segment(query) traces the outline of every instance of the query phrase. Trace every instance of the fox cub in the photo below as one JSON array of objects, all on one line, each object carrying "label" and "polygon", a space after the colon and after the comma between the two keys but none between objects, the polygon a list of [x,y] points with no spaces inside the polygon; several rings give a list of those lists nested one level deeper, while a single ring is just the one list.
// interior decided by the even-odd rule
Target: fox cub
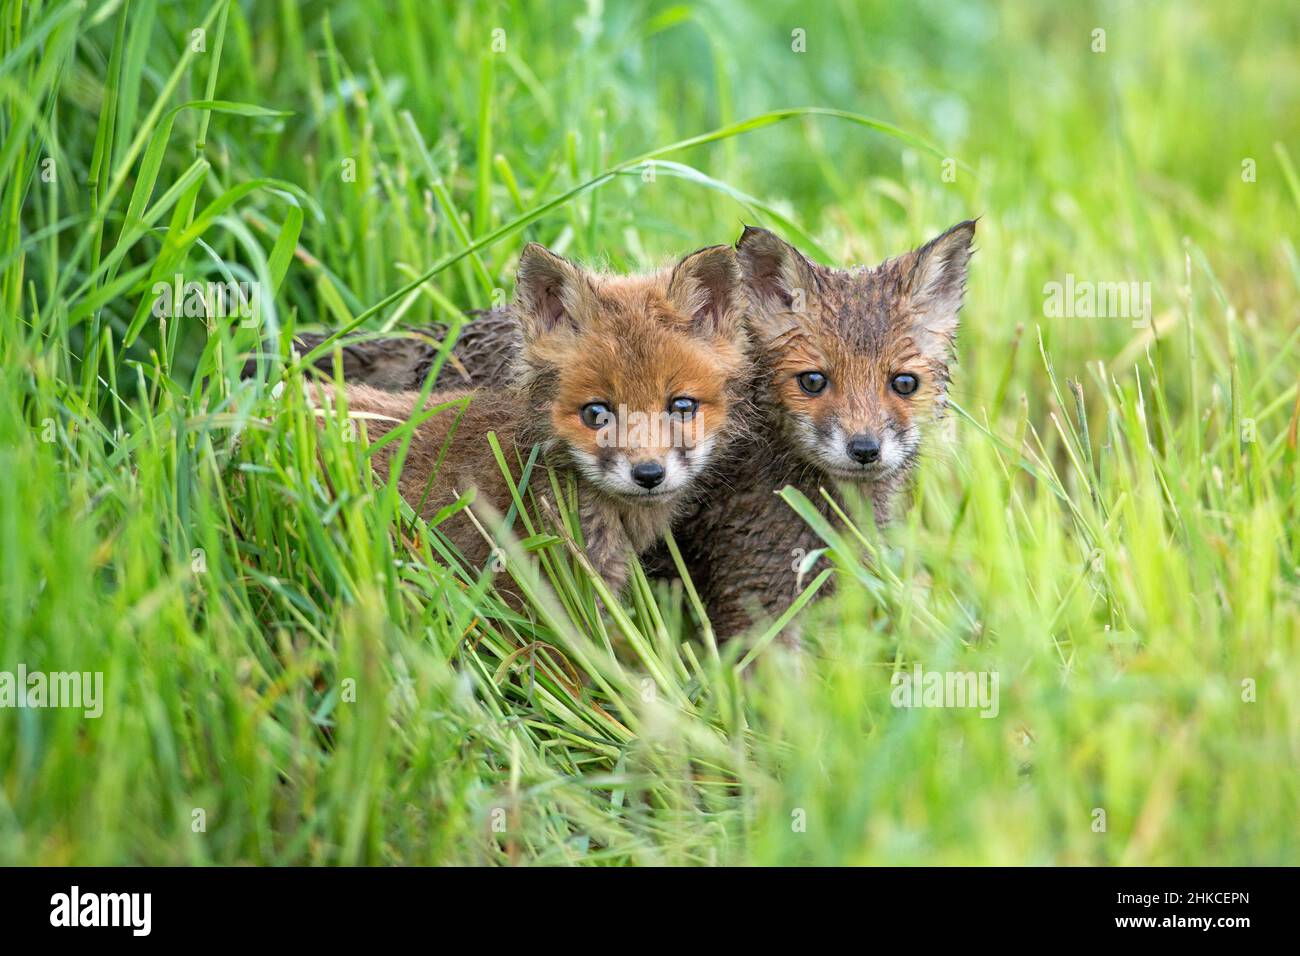
[{"label": "fox cub", "polygon": [[682,519],[683,532],[677,535],[685,561],[720,637],[739,633],[761,617],[774,617],[787,610],[800,591],[797,569],[803,557],[823,545],[817,535],[776,493],[788,485],[800,491],[828,518],[832,511],[820,490],[853,485],[871,498],[877,523],[886,523],[918,460],[925,427],[939,418],[945,409],[952,353],[976,223],[967,220],[916,249],[873,268],[833,269],[817,265],[769,231],[747,227],[736,246],[750,302],[748,319],[756,368],[752,386],[755,425],[743,451],[710,475],[701,507]]},{"label": "fox cub", "polygon": [[[529,484],[536,497],[551,497],[548,467],[574,477],[580,528],[587,557],[616,593],[626,581],[628,557],[651,548],[698,491],[700,478],[731,437],[743,431],[745,392],[750,375],[739,271],[733,248],[720,246],[699,250],[665,271],[643,276],[614,276],[587,271],[534,243],[522,252],[511,314],[521,334],[507,382],[467,391],[438,391],[428,397],[429,408],[468,395],[468,407],[439,411],[416,429],[398,483],[402,496],[429,518],[470,490],[499,513],[507,511],[512,497],[485,435],[495,431],[508,462],[525,459],[535,443],[542,452]],[[414,416],[417,395],[358,384],[347,386],[348,410],[376,416],[368,425],[373,440]],[[440,526],[473,566],[482,567],[493,550],[469,516],[459,511]],[[375,455],[375,470],[387,480],[394,442]]]}]

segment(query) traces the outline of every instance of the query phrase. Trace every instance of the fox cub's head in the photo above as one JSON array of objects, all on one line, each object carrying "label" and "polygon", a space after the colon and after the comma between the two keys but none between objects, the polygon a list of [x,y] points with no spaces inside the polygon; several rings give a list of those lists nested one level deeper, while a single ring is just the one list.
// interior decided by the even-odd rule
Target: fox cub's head
[{"label": "fox cub's head", "polygon": [[949,361],[963,295],[975,224],[967,220],[919,248],[872,269],[836,270],[817,265],[769,231],[747,227],[737,245],[738,257],[750,295],[756,352],[770,379],[760,400],[775,413],[801,458],[842,480],[880,482],[906,473],[913,464],[920,444],[920,426],[940,413],[946,400]]},{"label": "fox cub's head", "polygon": [[528,244],[520,259],[514,308],[524,330],[523,380],[539,417],[534,426],[542,440],[567,452],[578,471],[602,492],[619,499],[643,503],[666,502],[689,485],[732,432],[748,372],[743,290],[734,250],[724,245],[695,251],[668,270],[645,276],[612,276],[587,271],[535,244]]}]

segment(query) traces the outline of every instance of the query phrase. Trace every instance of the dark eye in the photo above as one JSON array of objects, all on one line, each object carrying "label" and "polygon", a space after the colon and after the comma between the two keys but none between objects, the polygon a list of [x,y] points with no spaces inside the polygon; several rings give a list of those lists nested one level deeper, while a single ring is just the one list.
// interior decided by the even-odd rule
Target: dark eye
[{"label": "dark eye", "polygon": [[695,414],[699,407],[699,401],[692,398],[684,396],[679,396],[671,399],[668,405],[668,413],[678,415],[683,419],[689,419]]},{"label": "dark eye", "polygon": [[581,408],[580,416],[584,424],[591,429],[598,429],[606,425],[612,418],[612,414],[608,406],[602,403],[589,403]]},{"label": "dark eye", "polygon": [[816,371],[808,371],[798,374],[797,379],[802,390],[809,395],[817,395],[824,391],[829,381],[823,373]]},{"label": "dark eye", "polygon": [[905,396],[910,395],[915,392],[919,385],[919,381],[917,377],[909,373],[901,373],[894,376],[891,380],[891,386],[894,391],[900,395]]}]

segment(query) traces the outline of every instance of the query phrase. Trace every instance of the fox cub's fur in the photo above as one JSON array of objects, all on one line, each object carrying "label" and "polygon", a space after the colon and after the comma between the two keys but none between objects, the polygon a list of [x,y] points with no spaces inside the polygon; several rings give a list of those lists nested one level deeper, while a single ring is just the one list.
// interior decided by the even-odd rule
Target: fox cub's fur
[{"label": "fox cub's fur", "polygon": [[[741,431],[749,369],[739,273],[734,251],[725,245],[704,249],[686,257],[671,269],[647,276],[614,276],[591,273],[533,243],[522,251],[512,312],[522,336],[507,384],[433,393],[427,400],[430,407],[467,395],[472,398],[457,424],[458,408],[439,412],[416,429],[398,484],[403,497],[430,517],[470,489],[500,514],[508,509],[512,497],[485,435],[494,430],[512,468],[538,443],[543,451],[530,483],[535,496],[552,498],[547,466],[574,477],[581,530],[588,558],[616,593],[626,580],[628,556],[652,547],[699,488],[698,480],[731,437]],[[367,424],[373,440],[414,415],[416,392],[386,392],[360,383],[347,388],[349,410],[384,416]],[[482,567],[492,549],[467,515],[457,514],[441,526],[473,566]],[[391,447],[375,457],[376,470],[387,479]],[[452,425],[456,430],[440,466],[438,461]]]},{"label": "fox cub's fur", "polygon": [[[522,347],[522,328],[513,308],[500,308],[491,310],[473,310],[467,313],[473,319],[461,328],[453,350],[440,370],[436,385],[442,389],[496,387],[510,383],[518,364]],[[405,335],[339,344],[344,382],[363,384],[387,391],[417,391],[421,389],[436,360],[449,329],[441,322],[407,330]],[[294,339],[295,350],[305,355],[329,336],[323,333],[298,333]],[[316,360],[315,365],[332,372],[334,359],[331,349]],[[241,377],[252,378],[257,372],[256,358],[249,358]]]}]

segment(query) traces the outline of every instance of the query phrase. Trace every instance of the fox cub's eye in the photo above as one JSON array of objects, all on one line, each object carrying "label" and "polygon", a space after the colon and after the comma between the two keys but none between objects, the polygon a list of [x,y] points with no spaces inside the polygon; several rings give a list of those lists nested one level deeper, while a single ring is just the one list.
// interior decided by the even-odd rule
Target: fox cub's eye
[{"label": "fox cub's eye", "polygon": [[797,377],[798,382],[802,390],[809,395],[817,395],[824,391],[829,381],[823,373],[816,371],[808,371],[799,374]]},{"label": "fox cub's eye", "polygon": [[584,424],[591,429],[599,429],[608,423],[612,418],[612,414],[608,406],[602,403],[589,403],[581,408],[580,416]]},{"label": "fox cub's eye", "polygon": [[894,391],[900,395],[905,396],[912,394],[918,389],[919,381],[916,376],[909,373],[900,373],[893,377],[890,384]]},{"label": "fox cub's eye", "polygon": [[668,413],[681,416],[684,419],[689,419],[695,414],[699,407],[699,401],[692,398],[684,396],[679,396],[671,399],[668,405]]}]

